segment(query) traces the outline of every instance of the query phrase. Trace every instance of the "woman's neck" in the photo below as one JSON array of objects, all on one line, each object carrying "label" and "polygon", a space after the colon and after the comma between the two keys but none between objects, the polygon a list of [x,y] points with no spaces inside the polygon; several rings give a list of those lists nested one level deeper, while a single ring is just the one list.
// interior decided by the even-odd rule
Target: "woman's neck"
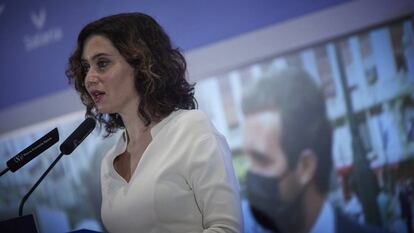
[{"label": "woman's neck", "polygon": [[146,126],[142,119],[138,116],[138,113],[131,113],[129,114],[120,114],[126,130],[128,138],[128,144],[135,144],[140,141],[141,141],[143,137],[147,137],[150,132],[151,129],[153,124],[151,123],[150,125]]}]

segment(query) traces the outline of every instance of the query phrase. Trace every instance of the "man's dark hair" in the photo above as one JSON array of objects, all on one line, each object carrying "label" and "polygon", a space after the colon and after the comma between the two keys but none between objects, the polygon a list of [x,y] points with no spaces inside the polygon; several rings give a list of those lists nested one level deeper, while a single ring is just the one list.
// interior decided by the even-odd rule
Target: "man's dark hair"
[{"label": "man's dark hair", "polygon": [[306,149],[310,149],[317,155],[317,167],[314,178],[318,188],[321,193],[326,193],[329,188],[330,173],[332,165],[331,150],[332,137],[330,124],[326,116],[325,104],[322,92],[307,73],[301,69],[297,68],[287,68],[262,78],[245,95],[243,101],[243,111],[245,115],[271,110],[278,111],[281,115],[282,126],[281,141],[281,145],[288,158],[289,167],[294,168],[297,163],[300,152]]},{"label": "man's dark hair", "polygon": [[82,103],[86,106],[87,116],[95,118],[100,123],[105,125],[106,130],[109,136],[118,129],[124,127],[122,120],[116,113],[105,115],[98,113],[91,98],[86,90],[84,84],[84,80],[86,73],[81,62],[85,41],[92,36],[97,35],[103,36],[111,41],[113,45],[135,71],[135,87],[140,98],[140,102],[138,108],[138,116],[142,119],[147,126],[154,120],[160,120],[168,115],[172,112],[178,109],[193,109],[197,107],[197,103],[194,97],[194,85],[188,83],[185,78],[186,70],[186,62],[183,56],[177,48],[173,48],[169,37],[164,31],[162,27],[151,17],[142,13],[123,13],[102,18],[86,25],[79,34],[76,49],[70,57],[66,75],[77,91],[80,95]]}]

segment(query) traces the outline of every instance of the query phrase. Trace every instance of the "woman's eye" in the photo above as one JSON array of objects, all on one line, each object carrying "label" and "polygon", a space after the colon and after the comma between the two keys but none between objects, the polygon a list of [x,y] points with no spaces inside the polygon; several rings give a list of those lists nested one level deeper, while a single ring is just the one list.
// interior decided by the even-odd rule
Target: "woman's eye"
[{"label": "woman's eye", "polygon": [[103,60],[102,61],[98,61],[97,63],[97,67],[102,70],[103,69],[109,64],[109,61]]}]

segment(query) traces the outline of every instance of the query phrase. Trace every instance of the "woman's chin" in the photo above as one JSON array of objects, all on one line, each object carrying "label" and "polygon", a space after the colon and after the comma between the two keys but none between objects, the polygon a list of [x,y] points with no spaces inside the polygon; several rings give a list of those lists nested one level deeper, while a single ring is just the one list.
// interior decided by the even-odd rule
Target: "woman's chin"
[{"label": "woman's chin", "polygon": [[96,110],[97,109],[99,113],[104,114],[109,114],[113,112],[108,109],[102,106],[98,106],[100,105],[96,106]]}]

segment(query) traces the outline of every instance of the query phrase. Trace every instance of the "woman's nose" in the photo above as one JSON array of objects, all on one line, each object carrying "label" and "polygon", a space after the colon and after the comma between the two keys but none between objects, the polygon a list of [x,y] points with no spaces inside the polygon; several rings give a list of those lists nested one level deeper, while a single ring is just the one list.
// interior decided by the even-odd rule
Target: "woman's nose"
[{"label": "woman's nose", "polygon": [[95,85],[99,82],[99,78],[97,73],[92,70],[94,69],[89,69],[87,73],[86,74],[84,81],[85,86],[88,87],[94,85]]}]

